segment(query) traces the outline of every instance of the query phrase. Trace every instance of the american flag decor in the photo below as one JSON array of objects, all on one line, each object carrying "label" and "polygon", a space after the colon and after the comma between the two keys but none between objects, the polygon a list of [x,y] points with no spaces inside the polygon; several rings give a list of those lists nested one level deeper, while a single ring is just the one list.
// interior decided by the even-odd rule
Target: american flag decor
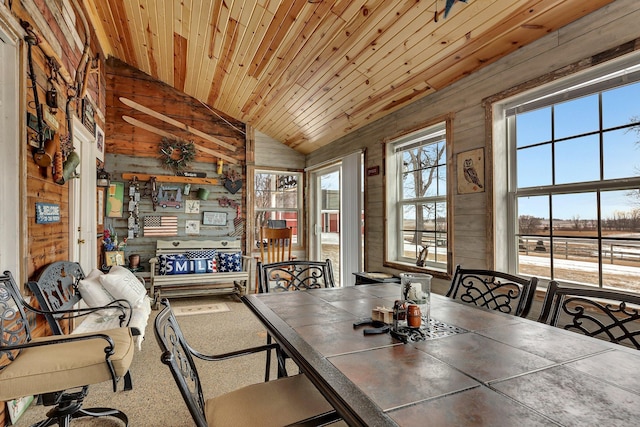
[{"label": "american flag decor", "polygon": [[145,237],[156,236],[177,236],[178,232],[178,220],[177,216],[144,216],[143,231]]}]

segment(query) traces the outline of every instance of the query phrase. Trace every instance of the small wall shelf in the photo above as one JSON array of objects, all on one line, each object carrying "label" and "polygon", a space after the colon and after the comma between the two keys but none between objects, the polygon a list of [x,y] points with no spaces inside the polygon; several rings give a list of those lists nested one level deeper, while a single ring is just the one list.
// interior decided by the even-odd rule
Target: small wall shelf
[{"label": "small wall shelf", "polygon": [[149,181],[153,176],[156,180],[156,182],[185,183],[197,184],[204,185],[214,185],[218,184],[218,179],[214,178],[206,178],[188,177],[168,175],[155,175],[139,173],[123,173],[122,176],[123,179],[128,181],[133,180],[135,176],[139,181]]}]

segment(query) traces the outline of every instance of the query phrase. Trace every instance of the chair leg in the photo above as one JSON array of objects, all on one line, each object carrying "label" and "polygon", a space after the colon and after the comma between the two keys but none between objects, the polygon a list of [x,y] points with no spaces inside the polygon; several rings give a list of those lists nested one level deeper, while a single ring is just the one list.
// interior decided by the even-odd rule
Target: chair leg
[{"label": "chair leg", "polygon": [[94,408],[80,409],[76,413],[72,414],[72,418],[78,418],[87,416],[96,417],[111,416],[119,419],[123,422],[125,426],[128,426],[128,418],[125,413],[119,410],[111,408],[95,407]]},{"label": "chair leg", "polygon": [[276,349],[276,355],[278,366],[278,378],[281,378],[289,376],[288,375],[286,368],[286,361],[285,363],[286,356],[284,352],[280,349]]},{"label": "chair leg", "polygon": [[[266,350],[266,361],[265,378],[265,382],[268,382],[270,377],[271,354],[271,349],[267,349],[269,350]],[[272,340],[272,338],[268,333],[267,335],[267,345],[271,344]]]},{"label": "chair leg", "polygon": [[124,390],[127,391],[132,390],[132,380],[130,371],[127,371],[123,378],[124,382]]},{"label": "chair leg", "polygon": [[71,419],[73,419],[87,416],[96,417],[108,416],[117,418],[123,422],[126,427],[128,426],[128,417],[121,411],[116,409],[99,407],[91,408],[82,408],[83,401],[87,394],[88,390],[88,386],[84,386],[78,392],[57,393],[53,393],[42,395],[43,405],[48,406],[55,405],[46,414],[47,418],[33,425],[32,427],[46,427],[54,425],[58,425],[61,427],[69,427]]}]

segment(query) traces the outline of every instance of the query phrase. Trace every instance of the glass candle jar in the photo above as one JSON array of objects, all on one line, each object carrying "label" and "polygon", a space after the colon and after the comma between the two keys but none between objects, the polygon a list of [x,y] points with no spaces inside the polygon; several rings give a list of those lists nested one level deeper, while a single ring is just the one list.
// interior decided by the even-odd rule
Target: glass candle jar
[{"label": "glass candle jar", "polygon": [[422,318],[422,324],[424,328],[428,327],[430,315],[430,306],[431,280],[433,276],[425,273],[400,273],[401,283],[401,287],[402,291],[401,298],[416,304],[420,310]]}]

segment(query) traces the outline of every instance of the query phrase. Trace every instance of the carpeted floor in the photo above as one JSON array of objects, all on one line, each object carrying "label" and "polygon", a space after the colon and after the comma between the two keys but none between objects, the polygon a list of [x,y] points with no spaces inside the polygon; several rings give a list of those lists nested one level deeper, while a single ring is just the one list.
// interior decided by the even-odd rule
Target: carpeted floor
[{"label": "carpeted floor", "polygon": [[[131,367],[133,391],[122,391],[122,386],[114,393],[109,382],[91,386],[84,407],[109,407],[116,408],[126,413],[131,427],[163,426],[172,427],[194,426],[193,421],[169,371],[168,367],[160,362],[160,351],[155,339],[152,323],[158,311],[154,311],[147,326],[146,338],[142,345],[142,351],[137,351]],[[218,296],[206,298],[171,300],[172,307],[182,307],[197,304],[202,305],[225,304],[230,311],[181,316],[178,320],[189,343],[196,349],[206,354],[214,354],[266,343],[266,332],[261,324],[239,299],[231,296]],[[202,381],[205,398],[215,396],[264,379],[265,357],[262,353],[220,362],[202,362],[198,364],[199,375]],[[44,418],[47,408],[33,404],[15,425],[28,426]],[[72,421],[72,427],[91,426],[112,427],[124,425],[119,421],[108,417],[99,419],[80,419]],[[275,378],[275,365],[272,369]]]}]

